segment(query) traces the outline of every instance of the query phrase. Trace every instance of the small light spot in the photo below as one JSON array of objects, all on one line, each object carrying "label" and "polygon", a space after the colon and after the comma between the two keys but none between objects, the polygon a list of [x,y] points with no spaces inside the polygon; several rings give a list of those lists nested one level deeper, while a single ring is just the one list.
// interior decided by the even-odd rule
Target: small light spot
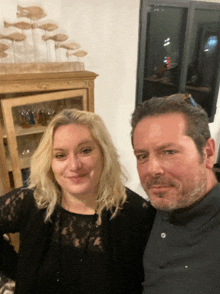
[{"label": "small light spot", "polygon": [[188,265],[185,265],[186,270],[188,267]]},{"label": "small light spot", "polygon": [[166,233],[162,232],[164,233],[161,233],[161,237],[164,238],[166,238]]}]

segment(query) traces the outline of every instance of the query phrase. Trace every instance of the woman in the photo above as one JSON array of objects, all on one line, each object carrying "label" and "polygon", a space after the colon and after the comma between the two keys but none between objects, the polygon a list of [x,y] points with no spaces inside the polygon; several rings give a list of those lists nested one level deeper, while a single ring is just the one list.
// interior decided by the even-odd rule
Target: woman
[{"label": "woman", "polygon": [[143,272],[142,263],[142,257],[152,224],[154,216],[154,211],[145,200],[124,186],[124,176],[118,159],[118,155],[104,124],[100,117],[94,113],[70,109],[66,109],[56,116],[49,124],[31,161],[30,184],[28,188],[17,189],[0,198],[0,232],[20,232],[20,249],[18,263],[16,283],[16,293],[21,294],[32,293],[89,293],[104,294],[142,293]]},{"label": "woman", "polygon": [[12,245],[7,241],[9,241],[7,237],[8,236],[0,236],[0,294],[13,294],[15,289],[15,281],[17,258],[17,254],[14,249]]}]

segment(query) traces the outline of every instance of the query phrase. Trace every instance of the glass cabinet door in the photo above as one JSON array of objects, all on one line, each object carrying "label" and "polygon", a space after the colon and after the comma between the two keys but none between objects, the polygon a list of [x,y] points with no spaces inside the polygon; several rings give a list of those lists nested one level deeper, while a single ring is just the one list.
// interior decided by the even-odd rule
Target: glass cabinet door
[{"label": "glass cabinet door", "polygon": [[187,17],[187,8],[182,8],[165,6],[155,5],[150,5],[148,8],[148,19],[147,34],[146,38],[147,42],[145,62],[144,85],[143,96],[145,100],[149,99],[154,96],[161,96],[170,95],[178,92],[180,80],[182,55],[183,55],[183,48]]},{"label": "glass cabinet door", "polygon": [[80,90],[70,90],[37,95],[1,100],[1,104],[4,124],[3,129],[3,136],[5,151],[7,162],[8,171],[12,171],[14,183],[14,187],[17,188],[26,184],[25,181],[28,176],[28,169],[30,165],[30,158],[38,145],[42,135],[52,118],[61,111],[66,108],[76,108],[82,110],[88,110],[87,91],[85,88]]},{"label": "glass cabinet door", "polygon": [[142,0],[141,4],[139,49],[137,79],[137,90],[136,105],[153,97],[161,97],[183,92],[192,94],[195,101],[203,107],[208,114],[209,122],[213,121],[216,109],[216,103],[219,91],[220,65],[220,3],[184,0],[179,1],[171,0],[167,1],[155,0]]},{"label": "glass cabinet door", "polygon": [[208,113],[209,117],[213,117],[215,112],[215,108],[213,109],[217,95],[216,90],[216,84],[218,84],[218,75],[220,44],[220,10],[197,9],[196,7],[193,17],[193,23],[190,40],[190,46],[187,70],[187,74],[185,87],[185,91],[192,94],[194,98]]}]

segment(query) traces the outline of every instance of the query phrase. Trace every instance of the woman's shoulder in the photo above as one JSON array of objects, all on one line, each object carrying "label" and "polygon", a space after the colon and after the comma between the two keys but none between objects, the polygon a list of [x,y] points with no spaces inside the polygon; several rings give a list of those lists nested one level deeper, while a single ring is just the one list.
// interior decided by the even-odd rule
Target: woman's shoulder
[{"label": "woman's shoulder", "polygon": [[[143,230],[150,231],[151,228],[156,214],[156,209],[145,199],[133,191],[126,187],[126,190],[127,198],[121,209],[118,211],[116,217],[112,219],[114,223],[121,222],[122,222],[124,227],[131,228],[132,232],[136,231],[138,232],[143,229]],[[121,227],[121,223],[120,226],[118,227]]]},{"label": "woman's shoulder", "polygon": [[150,203],[150,202],[145,199],[141,196],[137,194],[137,193],[126,187],[126,192],[127,198],[122,208],[119,213],[125,215],[125,214],[130,216],[141,218],[154,218],[155,214],[156,214],[156,210]]},{"label": "woman's shoulder", "polygon": [[21,187],[12,190],[4,195],[0,197],[0,210],[3,214],[7,215],[9,211],[13,211],[14,214],[19,214],[19,216],[21,212],[25,214],[32,214],[33,211],[37,208],[35,200],[33,194],[33,190],[30,189],[25,187]]},{"label": "woman's shoulder", "polygon": [[[0,197],[0,198],[3,202],[4,200],[12,202],[12,201],[17,202],[17,201],[28,202],[30,204],[35,202],[33,195],[33,190],[26,187],[19,187],[21,188],[17,188],[10,191],[4,195]],[[9,199],[11,200],[6,200]]]},{"label": "woman's shoulder", "polygon": [[142,207],[146,209],[150,208],[151,206],[150,202],[145,199],[141,196],[127,187],[126,186],[126,191],[127,199],[125,205],[125,206],[130,207]]}]

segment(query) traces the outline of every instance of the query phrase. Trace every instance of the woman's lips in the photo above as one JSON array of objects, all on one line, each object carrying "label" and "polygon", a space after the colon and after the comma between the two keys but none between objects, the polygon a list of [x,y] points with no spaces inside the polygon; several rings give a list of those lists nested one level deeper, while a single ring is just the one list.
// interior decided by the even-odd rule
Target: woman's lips
[{"label": "woman's lips", "polygon": [[75,181],[79,181],[85,177],[86,177],[87,174],[81,174],[83,175],[72,176],[66,177],[69,179]]}]

